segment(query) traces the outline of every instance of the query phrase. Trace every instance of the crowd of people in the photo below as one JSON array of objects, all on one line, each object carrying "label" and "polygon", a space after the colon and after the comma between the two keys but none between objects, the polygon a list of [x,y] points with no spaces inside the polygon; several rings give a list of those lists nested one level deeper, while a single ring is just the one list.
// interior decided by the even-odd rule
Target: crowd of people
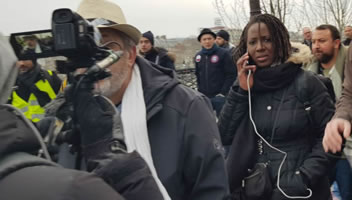
[{"label": "crowd of people", "polygon": [[[351,26],[346,27],[344,33],[346,40],[342,41],[341,34],[335,26],[327,24],[319,25],[312,30],[308,27],[303,28],[303,43],[291,42],[288,30],[278,18],[269,14],[260,14],[252,17],[243,30],[238,44],[232,44],[230,34],[225,30],[215,32],[207,28],[201,30],[197,38],[202,48],[194,57],[197,91],[180,84],[175,69],[175,55],[165,49],[155,46],[153,32],[141,33],[137,27],[127,23],[121,8],[116,4],[106,0],[83,0],[76,12],[88,21],[99,21],[96,25],[102,36],[101,43],[114,52],[122,52],[119,60],[109,66],[110,76],[90,84],[84,69],[78,69],[75,74],[76,83],[67,78],[63,83],[54,71],[43,69],[36,59],[18,59],[4,36],[0,35],[0,150],[0,199],[20,200],[25,199],[102,199],[227,200],[275,200],[296,199],[329,200],[334,197],[343,200],[352,199],[352,172],[349,160],[352,156],[347,146],[350,142],[352,111],[352,49],[348,47],[351,40]],[[67,131],[70,145],[64,144],[47,149],[49,131],[57,133],[59,129]],[[38,40],[34,35],[23,38],[26,51],[36,52]],[[69,110],[71,119],[66,116]],[[51,161],[50,156],[58,157]]]}]

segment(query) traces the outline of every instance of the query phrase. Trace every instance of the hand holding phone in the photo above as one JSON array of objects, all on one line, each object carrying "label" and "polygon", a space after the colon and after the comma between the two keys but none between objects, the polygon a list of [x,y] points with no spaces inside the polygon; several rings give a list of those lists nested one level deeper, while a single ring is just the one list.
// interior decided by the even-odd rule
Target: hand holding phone
[{"label": "hand holding phone", "polygon": [[[247,91],[248,89],[247,79],[249,75],[249,87],[250,89],[253,85],[253,73],[255,72],[256,68],[256,66],[253,60],[254,59],[251,59],[248,53],[248,52],[243,55],[243,56],[239,58],[237,62],[238,78],[240,86],[242,89]],[[250,74],[247,72],[251,71],[251,73]]]}]

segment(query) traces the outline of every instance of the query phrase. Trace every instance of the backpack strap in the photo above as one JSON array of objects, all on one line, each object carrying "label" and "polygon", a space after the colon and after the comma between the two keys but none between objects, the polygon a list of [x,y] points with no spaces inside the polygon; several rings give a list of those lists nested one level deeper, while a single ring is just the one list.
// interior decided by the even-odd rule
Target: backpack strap
[{"label": "backpack strap", "polygon": [[298,72],[297,76],[295,80],[295,86],[297,98],[298,98],[300,102],[304,105],[304,109],[306,113],[310,124],[312,124],[314,128],[315,126],[315,124],[311,114],[311,104],[309,96],[307,86],[309,85],[307,84],[308,80],[309,72],[305,71],[301,70],[303,71]]},{"label": "backpack strap", "polygon": [[16,152],[18,153],[13,153],[7,156],[6,156],[0,160],[0,180],[8,175],[24,168],[38,166],[47,166],[60,167],[56,163],[31,155],[27,153],[21,152]]},{"label": "backpack strap", "polygon": [[334,103],[335,103],[335,94],[333,88],[332,82],[329,78],[319,75],[316,74],[310,71],[305,71],[301,70],[298,74],[295,80],[295,86],[297,97],[301,103],[303,103],[305,111],[306,111],[310,124],[312,124],[315,129],[316,125],[311,114],[311,106],[310,95],[308,91],[308,79],[313,76],[318,79],[323,87],[325,87],[331,98]]},{"label": "backpack strap", "polygon": [[54,84],[52,79],[54,78],[52,78],[53,72],[51,70],[47,70],[41,69],[42,71],[42,75],[45,80],[49,80],[48,81],[51,87],[53,87]]}]

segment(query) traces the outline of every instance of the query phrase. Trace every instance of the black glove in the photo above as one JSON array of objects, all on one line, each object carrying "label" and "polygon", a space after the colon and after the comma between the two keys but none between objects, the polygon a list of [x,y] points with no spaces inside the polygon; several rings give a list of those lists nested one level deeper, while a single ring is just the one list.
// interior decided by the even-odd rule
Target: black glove
[{"label": "black glove", "polygon": [[121,119],[117,111],[115,106],[111,101],[106,98],[102,96],[97,95],[93,95],[89,89],[83,88],[78,88],[73,96],[74,114],[76,122],[78,122],[80,131],[81,145],[84,147],[100,143],[108,143],[111,151],[118,150],[126,150],[126,146],[124,142],[124,139]]}]

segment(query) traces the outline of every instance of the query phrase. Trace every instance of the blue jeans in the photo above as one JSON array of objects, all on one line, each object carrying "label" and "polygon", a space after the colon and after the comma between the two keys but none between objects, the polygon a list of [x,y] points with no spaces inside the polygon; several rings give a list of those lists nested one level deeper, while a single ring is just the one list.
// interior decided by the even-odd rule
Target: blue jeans
[{"label": "blue jeans", "polygon": [[335,168],[335,179],[337,183],[339,192],[342,200],[352,200],[352,171],[351,167],[346,159],[341,159],[337,161]]},{"label": "blue jeans", "polygon": [[222,108],[225,103],[225,99],[227,98],[219,96],[218,96],[214,96],[216,97],[210,98],[213,109],[214,110],[216,111],[216,116],[219,117],[220,113]]}]

